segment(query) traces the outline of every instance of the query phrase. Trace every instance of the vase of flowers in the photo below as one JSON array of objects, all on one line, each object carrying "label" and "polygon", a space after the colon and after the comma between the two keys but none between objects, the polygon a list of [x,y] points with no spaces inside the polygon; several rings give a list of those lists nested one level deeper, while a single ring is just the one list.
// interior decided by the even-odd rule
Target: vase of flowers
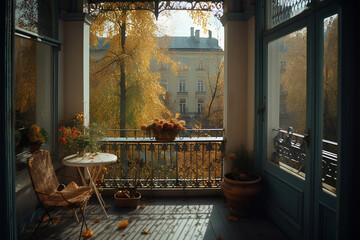
[{"label": "vase of flowers", "polygon": [[99,147],[98,144],[98,138],[101,137],[101,131],[99,130],[93,125],[86,127],[84,125],[84,118],[79,114],[75,114],[73,118],[70,121],[71,126],[63,126],[59,128],[59,143],[64,147],[64,151],[68,154],[72,154],[76,153],[79,156],[83,156],[87,152],[96,153]]},{"label": "vase of flowers", "polygon": [[26,135],[29,147],[30,153],[33,153],[39,150],[44,143],[46,143],[47,139],[48,139],[48,135],[44,128],[42,128],[38,125],[34,124],[27,128],[26,131]]},{"label": "vase of flowers", "polygon": [[141,126],[142,131],[147,131],[150,137],[155,136],[156,141],[174,141],[176,137],[179,133],[180,131],[183,132],[186,130],[185,126],[185,122],[184,120],[180,120],[180,121],[175,118],[174,118],[170,120],[160,119],[155,119],[151,122],[149,124],[145,124]]}]

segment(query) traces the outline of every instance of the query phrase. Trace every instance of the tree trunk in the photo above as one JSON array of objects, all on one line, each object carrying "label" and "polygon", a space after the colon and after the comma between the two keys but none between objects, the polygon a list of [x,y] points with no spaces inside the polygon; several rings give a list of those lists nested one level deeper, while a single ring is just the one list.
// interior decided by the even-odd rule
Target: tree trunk
[{"label": "tree trunk", "polygon": [[[126,88],[125,63],[125,58],[123,57],[120,63],[120,72],[121,76],[120,81],[120,129],[125,129],[126,125]],[[125,40],[126,24],[124,21],[121,25],[121,44],[122,52],[124,52],[125,44]],[[124,131],[120,131],[120,135],[121,137],[125,137],[125,133]]]}]

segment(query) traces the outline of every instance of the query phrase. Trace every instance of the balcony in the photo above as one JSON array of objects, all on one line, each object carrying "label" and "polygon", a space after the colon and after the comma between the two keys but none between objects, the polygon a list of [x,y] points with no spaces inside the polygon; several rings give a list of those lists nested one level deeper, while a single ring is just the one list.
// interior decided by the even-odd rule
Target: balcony
[{"label": "balcony", "polygon": [[173,189],[195,188],[208,189],[219,189],[223,174],[223,162],[225,147],[225,142],[222,129],[187,129],[185,132],[180,134],[174,141],[168,142],[156,141],[153,137],[149,137],[140,130],[107,130],[107,137],[102,140],[102,144],[101,151],[115,154],[119,157],[117,163],[108,167],[101,185],[102,189],[117,188],[124,186],[134,186],[134,179],[138,179],[138,187],[146,189],[158,189],[162,188]]}]

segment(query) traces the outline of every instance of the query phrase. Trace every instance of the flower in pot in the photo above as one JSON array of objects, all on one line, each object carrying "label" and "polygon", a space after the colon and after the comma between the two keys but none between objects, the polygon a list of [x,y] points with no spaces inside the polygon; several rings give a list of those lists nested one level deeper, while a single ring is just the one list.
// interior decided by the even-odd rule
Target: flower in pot
[{"label": "flower in pot", "polygon": [[170,120],[160,119],[155,119],[148,124],[145,124],[141,126],[142,131],[147,131],[150,136],[154,134],[157,141],[173,141],[179,133],[180,131],[183,132],[186,130],[185,125],[185,121],[183,120],[179,120],[176,118],[174,118]]},{"label": "flower in pot", "polygon": [[47,141],[48,137],[48,135],[44,128],[42,128],[39,126],[35,124],[33,124],[33,125],[26,129],[26,134],[25,132],[26,137],[30,150],[31,153],[33,153],[40,149],[41,146]]},{"label": "flower in pot", "polygon": [[255,196],[260,193],[261,189],[261,176],[254,172],[254,162],[253,153],[247,150],[245,146],[241,145],[240,149],[234,153],[229,154],[229,158],[232,162],[232,167],[229,173],[225,174],[223,182],[221,184],[221,188],[228,202],[232,212],[236,214],[241,216],[245,216],[249,214],[250,206]]}]

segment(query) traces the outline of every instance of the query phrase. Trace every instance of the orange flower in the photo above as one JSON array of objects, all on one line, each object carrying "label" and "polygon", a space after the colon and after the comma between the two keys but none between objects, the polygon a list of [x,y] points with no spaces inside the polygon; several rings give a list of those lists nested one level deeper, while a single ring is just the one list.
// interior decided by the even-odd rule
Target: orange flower
[{"label": "orange flower", "polygon": [[157,126],[156,124],[156,129],[157,131],[161,131],[163,129],[163,125],[159,124]]},{"label": "orange flower", "polygon": [[73,134],[74,137],[77,137],[81,135],[81,132],[79,131],[75,131]]},{"label": "orange flower", "polygon": [[77,131],[78,130],[74,127],[72,127],[71,131],[72,133]]},{"label": "orange flower", "polygon": [[66,144],[66,139],[64,137],[60,137],[59,140],[60,143],[62,144]]},{"label": "orange flower", "polygon": [[122,222],[121,220],[118,226],[119,229],[124,229],[128,226],[128,222],[126,220],[122,220]]},{"label": "orange flower", "polygon": [[69,132],[65,131],[64,132],[64,136],[69,136]]},{"label": "orange flower", "polygon": [[86,239],[90,238],[93,234],[93,231],[89,228],[85,230],[81,235],[82,237]]},{"label": "orange flower", "polygon": [[60,130],[64,132],[66,129],[63,125],[60,129]]}]

